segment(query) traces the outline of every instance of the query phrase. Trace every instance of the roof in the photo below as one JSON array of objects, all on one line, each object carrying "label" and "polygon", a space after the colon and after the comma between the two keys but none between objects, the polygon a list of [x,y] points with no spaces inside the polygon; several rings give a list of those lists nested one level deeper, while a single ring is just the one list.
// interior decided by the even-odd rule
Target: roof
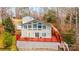
[{"label": "roof", "polygon": [[34,18],[30,16],[27,16],[22,18],[22,23],[24,23],[22,24],[27,23],[31,21],[35,19]]}]

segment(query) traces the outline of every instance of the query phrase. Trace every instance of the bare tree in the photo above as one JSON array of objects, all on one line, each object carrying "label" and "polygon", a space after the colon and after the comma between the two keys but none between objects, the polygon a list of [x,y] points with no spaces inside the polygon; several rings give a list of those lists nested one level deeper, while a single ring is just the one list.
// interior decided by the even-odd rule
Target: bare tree
[{"label": "bare tree", "polygon": [[17,18],[21,18],[25,16],[30,15],[30,11],[28,7],[17,7],[16,10],[16,16]]}]

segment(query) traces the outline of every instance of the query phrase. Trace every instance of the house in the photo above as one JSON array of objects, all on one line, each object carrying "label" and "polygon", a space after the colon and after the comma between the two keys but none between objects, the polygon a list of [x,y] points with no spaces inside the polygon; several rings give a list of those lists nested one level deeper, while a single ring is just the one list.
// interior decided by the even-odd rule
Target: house
[{"label": "house", "polygon": [[[34,19],[33,17],[27,16],[22,19],[21,32],[21,36],[18,40],[17,38],[17,48],[19,48],[19,50],[58,50],[59,41],[60,41],[59,37],[60,36],[56,37],[59,33],[58,34],[57,30],[54,26],[49,23],[45,22],[41,20]],[[55,33],[56,31],[57,33]]]},{"label": "house", "polygon": [[39,20],[33,20],[22,24],[22,30],[21,32],[22,34],[21,33],[22,37],[35,38],[51,38],[52,37],[51,32],[51,24],[49,24]]}]

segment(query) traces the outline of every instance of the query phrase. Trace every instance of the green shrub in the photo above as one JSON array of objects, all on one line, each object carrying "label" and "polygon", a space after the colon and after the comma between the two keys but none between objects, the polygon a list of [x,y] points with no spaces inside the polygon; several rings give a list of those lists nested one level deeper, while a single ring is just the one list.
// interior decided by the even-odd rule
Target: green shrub
[{"label": "green shrub", "polygon": [[56,15],[54,14],[57,14],[53,11],[51,10],[47,10],[49,11],[45,14],[44,14],[43,18],[44,20],[45,21],[49,23],[56,23]]},{"label": "green shrub", "polygon": [[10,18],[9,16],[8,18],[4,19],[3,19],[2,23],[4,26],[5,31],[11,33],[11,34],[15,33],[15,29],[11,19]]},{"label": "green shrub", "polygon": [[70,47],[71,47],[73,43],[74,44],[75,43],[75,39],[74,35],[70,34],[64,34],[63,38],[64,36],[64,40],[69,46]]},{"label": "green shrub", "polygon": [[4,47],[6,48],[11,46],[12,44],[12,35],[10,33],[6,32],[4,32]]}]

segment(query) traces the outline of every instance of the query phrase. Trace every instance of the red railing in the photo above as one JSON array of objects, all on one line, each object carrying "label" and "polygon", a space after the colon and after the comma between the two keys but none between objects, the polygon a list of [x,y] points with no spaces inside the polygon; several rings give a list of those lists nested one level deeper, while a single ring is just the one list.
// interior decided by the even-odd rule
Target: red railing
[{"label": "red railing", "polygon": [[23,38],[22,36],[22,38],[18,35],[17,34],[16,39],[19,41],[27,41],[40,42],[59,42],[61,40],[59,40],[55,37],[54,36],[51,38],[29,38],[25,37]]}]

